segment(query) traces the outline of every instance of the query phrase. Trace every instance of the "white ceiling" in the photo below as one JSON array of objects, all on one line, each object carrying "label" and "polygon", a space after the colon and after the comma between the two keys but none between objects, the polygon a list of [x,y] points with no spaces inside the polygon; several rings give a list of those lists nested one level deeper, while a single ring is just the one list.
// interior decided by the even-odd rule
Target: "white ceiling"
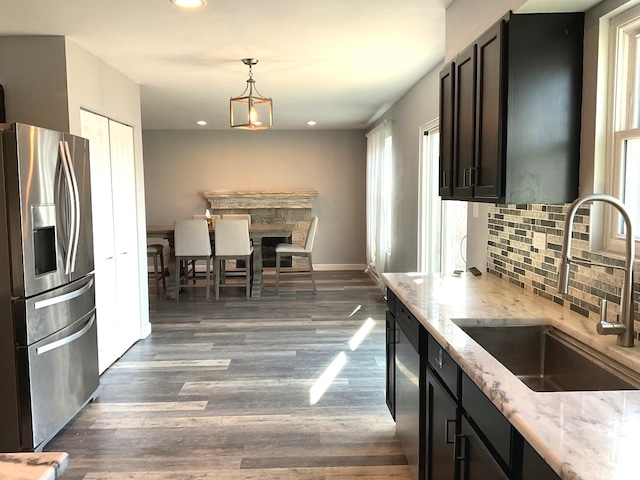
[{"label": "white ceiling", "polygon": [[452,0],[235,0],[209,0],[206,7],[197,11],[183,11],[170,4],[169,0],[0,0],[0,35],[64,35],[141,85],[143,127],[149,129],[194,129],[196,120],[206,120],[210,129],[229,129],[229,99],[243,92],[249,69],[240,61],[251,56],[260,60],[253,70],[257,89],[274,101],[274,129],[310,128],[304,124],[308,120],[318,121],[317,128],[362,128],[396,101],[423,76],[444,58],[445,10]]},{"label": "white ceiling", "polygon": [[[0,35],[64,35],[141,85],[142,119],[144,129],[194,129],[196,120],[207,120],[206,129],[229,129],[229,99],[243,91],[249,70],[240,60],[250,56],[260,61],[253,69],[257,87],[262,94],[274,98],[274,129],[306,129],[305,121],[316,120],[319,128],[365,128],[444,58],[445,10],[454,0],[211,0],[206,7],[197,11],[180,11],[167,0],[0,0]],[[577,9],[594,4],[599,0],[529,0],[525,5],[530,11],[552,9],[564,4]]]}]

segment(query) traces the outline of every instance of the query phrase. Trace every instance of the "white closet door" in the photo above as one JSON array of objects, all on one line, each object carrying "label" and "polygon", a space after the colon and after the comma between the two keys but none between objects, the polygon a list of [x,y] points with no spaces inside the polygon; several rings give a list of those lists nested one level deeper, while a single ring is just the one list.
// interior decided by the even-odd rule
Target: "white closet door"
[{"label": "white closet door", "polygon": [[117,301],[115,247],[112,200],[111,171],[109,132],[109,122],[107,118],[81,109],[81,135],[89,140],[92,196],[93,232],[95,275],[96,286],[95,290],[97,317],[98,354],[99,373],[103,372],[121,355],[118,336],[117,320],[118,316]]},{"label": "white closet door", "polygon": [[133,127],[109,120],[111,160],[111,180],[113,195],[113,209],[117,283],[118,313],[118,328],[121,341],[120,346],[123,353],[139,339],[140,327],[140,305],[139,268],[135,180],[135,164]]}]

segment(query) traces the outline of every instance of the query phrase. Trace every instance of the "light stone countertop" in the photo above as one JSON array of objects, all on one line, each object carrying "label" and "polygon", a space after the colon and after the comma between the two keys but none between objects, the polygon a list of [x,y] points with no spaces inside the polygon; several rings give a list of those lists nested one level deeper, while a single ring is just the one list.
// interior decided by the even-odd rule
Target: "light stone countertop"
[{"label": "light stone countertop", "polygon": [[535,392],[530,390],[503,366],[462,331],[452,320],[468,325],[530,323],[550,324],[635,370],[640,372],[640,341],[633,348],[617,347],[615,336],[598,336],[595,331],[595,322],[506,281],[487,274],[477,277],[465,272],[460,277],[406,273],[385,273],[384,277],[389,287],[460,366],[465,373],[477,384],[522,435],[563,479],[596,480],[627,480],[640,477],[640,467],[637,461],[640,450],[640,391],[574,392]]},{"label": "light stone countertop", "polygon": [[27,452],[29,453],[0,453],[0,480],[54,480],[59,478],[66,469],[69,461],[68,454],[64,452],[57,452],[35,453]]}]

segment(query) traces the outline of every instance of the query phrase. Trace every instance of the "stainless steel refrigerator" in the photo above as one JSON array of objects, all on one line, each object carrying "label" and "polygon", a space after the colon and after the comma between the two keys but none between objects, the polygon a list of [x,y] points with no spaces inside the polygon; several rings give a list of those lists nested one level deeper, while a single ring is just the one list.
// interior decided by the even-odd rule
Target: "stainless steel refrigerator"
[{"label": "stainless steel refrigerator", "polygon": [[22,124],[4,125],[0,130],[0,430],[0,452],[41,450],[96,394],[99,384],[98,372],[89,156],[88,140],[68,134]]}]

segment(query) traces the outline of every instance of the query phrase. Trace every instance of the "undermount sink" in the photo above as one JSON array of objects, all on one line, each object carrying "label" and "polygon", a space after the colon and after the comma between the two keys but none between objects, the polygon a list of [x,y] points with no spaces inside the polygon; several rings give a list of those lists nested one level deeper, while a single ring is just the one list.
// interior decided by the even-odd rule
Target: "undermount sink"
[{"label": "undermount sink", "polygon": [[624,366],[613,361],[601,353],[549,325],[503,325],[499,326],[460,326],[461,329],[508,369],[530,389],[539,392],[624,390],[640,389],[640,374]]}]

